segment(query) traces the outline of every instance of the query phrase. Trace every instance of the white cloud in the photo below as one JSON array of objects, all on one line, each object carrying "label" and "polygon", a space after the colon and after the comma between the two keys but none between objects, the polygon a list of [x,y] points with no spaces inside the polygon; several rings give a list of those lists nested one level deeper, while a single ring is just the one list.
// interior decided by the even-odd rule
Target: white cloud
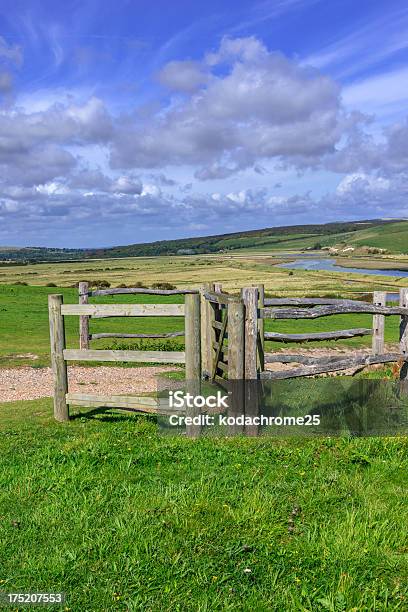
[{"label": "white cloud", "polygon": [[[193,93],[178,100],[172,100],[168,107],[138,121],[131,117],[123,118],[117,123],[112,145],[111,163],[116,168],[130,167],[153,168],[171,164],[198,166],[195,176],[202,180],[227,177],[241,169],[255,165],[258,160],[280,158],[291,164],[315,164],[319,157],[331,152],[352,123],[361,119],[355,115],[346,116],[341,107],[340,88],[334,81],[275,52],[270,52],[256,37],[237,39],[224,39],[216,51],[206,55],[202,62],[172,62],[163,69],[162,74],[171,75],[171,86],[185,89],[184,85],[193,71]],[[212,73],[199,87],[201,74],[210,68]]]}]

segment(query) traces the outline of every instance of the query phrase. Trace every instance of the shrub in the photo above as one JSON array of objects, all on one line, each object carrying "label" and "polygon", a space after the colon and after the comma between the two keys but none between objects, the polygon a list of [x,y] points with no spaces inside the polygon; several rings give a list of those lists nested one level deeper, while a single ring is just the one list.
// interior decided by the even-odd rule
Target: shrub
[{"label": "shrub", "polygon": [[123,283],[118,285],[117,284],[117,288],[127,288],[127,285]]},{"label": "shrub", "polygon": [[293,271],[289,271],[288,275],[291,276],[295,275],[294,274],[294,272]]},{"label": "shrub", "polygon": [[98,280],[93,283],[97,288],[101,289],[106,288],[108,288],[112,285],[106,280]]},{"label": "shrub", "polygon": [[15,281],[13,284],[13,285],[26,286],[28,285],[28,283],[23,281]]},{"label": "shrub", "polygon": [[46,284],[46,287],[56,287],[58,286],[54,283],[52,282],[50,282]]},{"label": "shrub", "polygon": [[147,288],[147,286],[142,283],[143,282],[138,281],[134,283],[133,282],[132,287],[137,288]]},{"label": "shrub", "polygon": [[112,344],[112,350],[133,350],[148,351],[152,350],[163,351],[177,351],[184,350],[185,346],[183,340],[178,341],[175,339],[139,339],[132,342],[114,340]]},{"label": "shrub", "polygon": [[152,284],[152,288],[155,289],[171,290],[176,289],[176,286],[166,282],[159,282]]}]

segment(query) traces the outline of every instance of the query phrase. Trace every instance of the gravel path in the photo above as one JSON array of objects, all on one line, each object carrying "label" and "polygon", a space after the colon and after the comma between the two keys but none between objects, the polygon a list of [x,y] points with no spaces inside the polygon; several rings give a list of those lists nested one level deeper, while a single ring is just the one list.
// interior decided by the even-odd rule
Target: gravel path
[{"label": "gravel path", "polygon": [[[172,366],[122,368],[118,367],[91,367],[69,366],[68,371],[70,392],[77,392],[101,394],[127,394],[153,392],[157,389],[156,375],[163,372],[176,370]],[[23,367],[19,368],[0,368],[0,402],[38,399],[44,397],[51,397],[53,393],[53,381],[51,368],[42,368]]]}]

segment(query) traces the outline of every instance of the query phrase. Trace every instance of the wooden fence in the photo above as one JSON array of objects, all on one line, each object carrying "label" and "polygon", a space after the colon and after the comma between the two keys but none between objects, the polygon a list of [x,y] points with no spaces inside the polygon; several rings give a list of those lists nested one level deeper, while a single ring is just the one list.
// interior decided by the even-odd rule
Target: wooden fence
[{"label": "wooden fence", "polygon": [[[67,362],[76,361],[162,363],[185,364],[187,380],[201,380],[200,313],[200,297],[198,291],[176,291],[144,290],[127,290],[126,293],[147,293],[156,295],[185,294],[185,304],[87,304],[89,296],[123,293],[124,290],[108,290],[89,292],[80,296],[80,304],[63,304],[63,295],[49,295],[49,310],[51,353],[51,359],[54,376],[54,415],[57,420],[64,421],[69,419],[69,405],[97,407],[114,407],[146,412],[158,412],[160,403],[155,398],[117,395],[107,396],[100,396],[78,393],[70,393],[68,387]],[[185,351],[157,351],[89,349],[89,340],[95,337],[89,334],[89,318],[128,317],[179,317],[184,316],[185,330],[176,335],[185,335]],[[64,317],[75,315],[80,316],[80,349],[66,349]],[[172,336],[176,334],[123,334],[110,333],[95,335],[99,337],[159,338]]]},{"label": "wooden fence", "polygon": [[[325,298],[265,298],[263,285],[241,289],[241,298],[222,293],[221,286],[206,285],[202,293],[202,352],[203,374],[214,380],[228,379],[271,380],[309,376],[351,369],[358,370],[370,365],[397,362],[401,365],[401,380],[407,380],[408,344],[408,287],[400,290],[399,306],[387,306],[387,293],[374,291],[372,304],[360,301]],[[351,356],[325,357],[319,358],[278,352],[265,354],[265,341],[300,343],[345,339],[372,335],[372,354],[356,354]],[[299,333],[264,332],[264,320],[288,320],[311,319],[337,315],[362,313],[373,314],[372,328],[357,328],[323,332]],[[387,316],[400,316],[399,351],[385,352],[384,331]],[[288,370],[276,371],[265,369],[265,363],[293,363],[298,365]]]},{"label": "wooden fence", "polygon": [[[62,295],[49,295],[49,308],[52,366],[54,373],[54,413],[57,420],[69,419],[69,405],[98,407],[103,406],[158,413],[160,404],[155,398],[116,395],[100,396],[68,392],[67,361],[102,361],[185,364],[187,381],[198,381],[202,378],[208,378],[222,384],[232,381],[274,380],[309,376],[352,369],[356,371],[370,365],[394,362],[400,363],[400,379],[408,383],[408,287],[400,290],[399,306],[387,306],[387,293],[374,291],[372,304],[360,301],[325,298],[266,298],[263,285],[243,288],[239,296],[224,293],[220,283],[208,283],[199,290],[117,289],[89,290],[87,283],[79,283],[79,304],[64,304]],[[94,334],[89,331],[90,318],[131,317],[178,317],[185,317],[185,332],[133,334],[111,332]],[[318,358],[302,355],[278,352],[265,352],[265,342],[303,343],[353,338],[372,335],[372,352]],[[292,333],[265,331],[265,321],[312,319],[330,316],[361,313],[372,314],[372,327],[345,329],[324,332]],[[185,351],[151,351],[90,349],[90,341],[102,338],[168,338],[185,335]],[[89,297],[121,294],[184,295],[184,304],[90,304]],[[392,352],[386,352],[384,339],[385,319],[389,316],[400,317],[399,349]],[[80,349],[67,349],[65,341],[64,316],[80,316]],[[245,402],[244,393],[252,393],[248,385],[242,392],[235,386],[236,407]],[[265,365],[273,363],[294,364],[293,368],[276,371],[267,369]]]}]

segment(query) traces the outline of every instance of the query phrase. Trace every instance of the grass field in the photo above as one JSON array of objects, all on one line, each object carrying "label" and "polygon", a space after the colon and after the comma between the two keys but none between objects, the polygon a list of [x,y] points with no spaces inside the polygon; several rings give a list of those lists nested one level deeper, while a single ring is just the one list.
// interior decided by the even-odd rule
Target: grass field
[{"label": "grass field", "polygon": [[[45,287],[0,285],[0,366],[32,365],[39,367],[49,364],[49,342],[47,298],[49,293],[62,292],[66,303],[73,303],[77,301],[77,290],[68,288],[58,289]],[[266,330],[293,333],[305,333],[309,331],[326,331],[356,327],[372,327],[372,319],[371,315],[340,315],[335,317],[320,318],[313,321],[304,320],[292,321],[266,321]],[[145,333],[181,331],[184,325],[182,318],[156,318],[120,318],[91,321],[91,332],[115,331],[133,333]],[[115,340],[97,340],[92,343],[93,348],[120,348],[133,347],[177,350],[183,341],[183,337],[169,340],[145,341],[120,340],[114,345]],[[72,348],[78,347],[78,317],[65,317],[67,341],[67,347]],[[337,346],[354,347],[368,346],[371,342],[370,336],[329,343],[308,343],[309,347]],[[385,339],[387,343],[398,342],[398,317],[389,317],[386,322]],[[120,302],[150,303],[160,301],[157,296],[122,296]],[[267,342],[267,350],[279,350],[293,345]],[[161,302],[182,302],[182,296],[160,297]],[[92,300],[102,302],[118,302],[118,297],[111,296]]]},{"label": "grass field", "polygon": [[[408,280],[384,276],[373,277],[369,275],[350,273],[345,269],[344,273],[325,271],[286,270],[275,265],[283,261],[290,261],[290,256],[282,257],[278,252],[274,255],[265,251],[261,253],[222,254],[199,256],[145,257],[120,259],[92,260],[74,262],[34,264],[22,266],[0,266],[0,284],[23,283],[36,286],[44,286],[49,283],[53,283],[60,287],[69,287],[81,280],[106,280],[113,286],[121,284],[131,285],[140,282],[147,286],[159,282],[169,282],[181,288],[185,287],[198,286],[205,282],[217,281],[222,283],[226,290],[236,290],[241,287],[255,283],[264,283],[267,290],[275,295],[352,295],[360,292],[371,291],[375,288],[392,291],[408,284]],[[408,258],[387,256],[381,258],[375,256],[376,266],[403,267],[408,264]],[[353,265],[353,258],[342,258],[340,264]],[[373,257],[360,259],[361,263],[370,267]],[[323,251],[320,255],[324,257],[327,253]]]},{"label": "grass field", "polygon": [[[117,415],[77,418],[66,424],[57,424],[51,418],[51,401],[2,404],[0,426],[1,464],[0,513],[1,519],[0,578],[2,591],[65,591],[68,597],[65,609],[77,612],[96,611],[143,610],[342,611],[407,610],[408,443],[406,439],[317,439],[313,440],[211,439],[160,438],[152,419]],[[294,530],[287,528],[293,515]]]},{"label": "grass field", "polygon": [[[83,413],[64,424],[53,421],[51,400],[0,404],[0,591],[64,591],[67,595],[66,609],[74,612],[152,610],[207,612],[211,610],[334,612],[408,609],[408,545],[408,443],[406,438],[336,439],[201,438],[195,441],[180,437],[159,437],[154,417]],[[0,268],[0,367],[29,364],[37,368],[49,364],[47,295],[62,292],[66,303],[78,302],[76,288],[43,286],[49,281],[64,286],[85,278],[108,279],[111,284],[168,281],[180,287],[197,286],[208,280],[220,280],[229,291],[260,281],[272,295],[353,295],[352,291],[397,290],[407,279],[295,271],[293,275],[272,266],[272,257],[244,257],[153,258]],[[297,332],[330,330],[351,327],[371,327],[371,315],[346,315],[309,321],[268,321],[267,330]],[[91,331],[155,332],[184,329],[182,318],[126,319],[91,320]],[[66,317],[67,346],[78,346],[78,317]],[[386,324],[386,342],[398,340],[398,317],[389,317]],[[158,296],[120,296],[120,302],[158,302]],[[357,347],[372,342],[370,338],[342,341],[341,346]],[[94,347],[112,346],[112,340],[94,341]],[[160,298],[165,302],[181,302],[182,296]],[[267,349],[279,350],[285,345],[268,343]],[[117,297],[104,297],[99,302],[119,301]],[[34,283],[27,286],[9,284],[14,281]],[[183,338],[164,342],[179,346]]]}]

